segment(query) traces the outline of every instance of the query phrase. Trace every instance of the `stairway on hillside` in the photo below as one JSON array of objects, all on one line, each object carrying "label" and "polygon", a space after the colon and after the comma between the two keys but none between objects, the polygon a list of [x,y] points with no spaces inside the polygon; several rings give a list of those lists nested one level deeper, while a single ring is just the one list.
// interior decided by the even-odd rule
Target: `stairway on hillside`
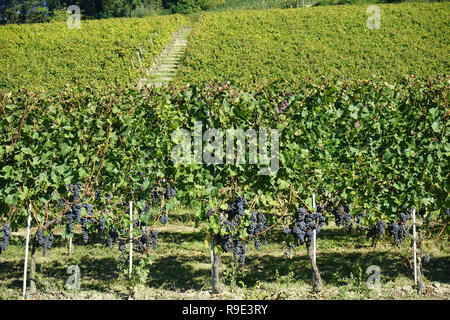
[{"label": "stairway on hillside", "polygon": [[146,70],[147,77],[139,79],[138,90],[144,86],[154,86],[158,87],[165,83],[170,82],[175,74],[180,62],[182,56],[185,50],[188,41],[188,37],[192,29],[189,27],[184,27],[174,34],[170,44],[155,58],[152,67]]}]

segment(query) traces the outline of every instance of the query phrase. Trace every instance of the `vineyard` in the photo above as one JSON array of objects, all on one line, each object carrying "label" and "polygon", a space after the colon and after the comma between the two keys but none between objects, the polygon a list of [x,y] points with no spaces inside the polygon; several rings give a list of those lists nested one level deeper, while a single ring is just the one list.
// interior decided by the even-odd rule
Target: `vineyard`
[{"label": "vineyard", "polygon": [[379,5],[381,13],[381,28],[371,30],[366,27],[366,22],[369,16],[366,12],[367,6],[330,6],[281,10],[237,11],[209,14],[202,17],[195,27],[185,60],[178,73],[179,83],[203,84],[213,80],[224,80],[235,81],[242,85],[265,83],[283,79],[319,81],[323,78],[328,79],[369,79],[379,76],[386,80],[392,81],[410,74],[421,76],[437,74],[448,74],[450,68],[448,57],[449,40],[446,36],[450,28],[447,16],[450,4],[446,3]]},{"label": "vineyard", "polygon": [[[2,65],[0,85],[0,299],[448,299],[450,292],[448,236],[450,232],[448,99],[450,91],[447,3],[382,5],[382,30],[367,30],[364,6],[315,7],[294,9],[206,13],[195,16],[170,16],[136,19],[112,19],[84,22],[81,30],[70,30],[60,23],[0,27]],[[187,46],[172,84],[137,87],[138,80],[157,58],[172,64],[179,57],[161,58],[174,34],[192,24]]]},{"label": "vineyard", "polygon": [[65,22],[46,24],[20,25],[3,26],[0,30],[0,55],[2,62],[0,66],[0,88],[5,89],[23,88],[33,90],[43,89],[57,91],[69,86],[79,85],[84,86],[92,83],[98,85],[127,84],[132,82],[144,73],[144,69],[151,66],[153,58],[161,51],[173,33],[179,29],[185,22],[184,16],[163,16],[154,18],[136,19],[114,19],[83,21],[82,26],[84,33],[77,29],[69,29]]}]

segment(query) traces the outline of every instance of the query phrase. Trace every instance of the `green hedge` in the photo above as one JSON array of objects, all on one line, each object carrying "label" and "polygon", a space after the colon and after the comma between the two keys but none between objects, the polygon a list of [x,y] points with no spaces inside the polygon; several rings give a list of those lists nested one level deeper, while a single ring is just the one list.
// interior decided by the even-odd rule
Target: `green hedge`
[{"label": "green hedge", "polygon": [[[222,190],[234,190],[252,200],[256,209],[266,210],[278,215],[284,211],[293,189],[304,199],[316,192],[319,202],[333,193],[335,201],[351,204],[352,210],[369,212],[369,222],[394,217],[403,206],[423,208],[435,215],[442,214],[449,205],[449,162],[448,101],[450,78],[438,77],[430,80],[408,79],[393,85],[380,81],[324,82],[299,86],[275,84],[259,89],[246,90],[227,84],[205,87],[163,88],[138,91],[131,88],[89,88],[68,90],[58,94],[20,92],[3,92],[0,96],[1,111],[4,116],[0,118],[0,212],[4,222],[15,207],[19,208],[11,220],[21,224],[24,220],[27,205],[30,201],[39,209],[48,201],[57,201],[60,187],[80,181],[96,190],[100,188],[107,194],[112,193],[117,201],[125,201],[146,193],[161,180],[177,182],[177,197],[198,204],[205,200],[214,206],[230,195]],[[171,136],[174,130],[183,128],[193,132],[195,121],[203,121],[203,128],[278,129],[280,134],[280,168],[274,175],[259,175],[261,164],[225,165],[173,165],[170,154],[175,144]],[[95,210],[104,210],[105,203],[94,205]],[[57,214],[59,209],[51,207],[50,217]],[[43,220],[45,212],[41,209],[38,214]]]}]

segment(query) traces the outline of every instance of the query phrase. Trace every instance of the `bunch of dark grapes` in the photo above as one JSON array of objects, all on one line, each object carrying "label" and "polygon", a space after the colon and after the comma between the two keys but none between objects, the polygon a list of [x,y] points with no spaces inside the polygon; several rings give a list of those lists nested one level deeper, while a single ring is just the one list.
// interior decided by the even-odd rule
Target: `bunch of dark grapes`
[{"label": "bunch of dark grapes", "polygon": [[80,182],[75,183],[77,184],[69,184],[69,190],[72,195],[73,199],[73,201],[79,201],[80,199],[80,192],[82,187],[82,183]]},{"label": "bunch of dark grapes", "polygon": [[158,189],[155,185],[155,188],[154,186],[150,192],[150,197],[153,203],[154,202],[158,202],[160,200],[161,196],[159,192],[158,193]]},{"label": "bunch of dark grapes", "polygon": [[266,224],[267,220],[264,214],[260,212],[253,212],[251,217],[250,220],[250,224],[247,230],[249,237],[254,238],[254,243],[256,250],[260,250],[261,246],[261,242],[259,238],[259,235],[263,232],[268,229]]},{"label": "bunch of dark grapes", "polygon": [[50,229],[48,237],[47,235],[46,237],[42,229],[38,229],[37,234],[36,232],[37,243],[39,247],[40,245],[43,249],[43,256],[46,256],[47,250],[51,249],[53,243],[54,237],[53,233]]},{"label": "bunch of dark grapes", "polygon": [[236,198],[228,203],[228,208],[226,211],[227,216],[228,214],[227,220],[239,223],[239,222],[245,214],[245,208],[247,207],[248,203],[246,199],[244,197],[236,196]]},{"label": "bunch of dark grapes", "polygon": [[342,226],[346,227],[347,231],[351,231],[351,226],[352,214],[350,213],[349,206],[341,206],[336,209],[333,209],[332,212],[335,218],[335,223],[338,227],[342,225]]},{"label": "bunch of dark grapes", "polygon": [[87,224],[92,222],[92,219],[87,217],[82,217],[81,219],[82,235],[83,243],[86,244],[88,243],[88,239],[89,235]]},{"label": "bunch of dark grapes", "polygon": [[126,259],[126,244],[125,240],[119,239],[119,249],[121,253],[121,259],[123,263]]},{"label": "bunch of dark grapes", "polygon": [[107,236],[106,243],[107,247],[111,249],[116,243],[119,237],[119,235],[117,231],[114,226],[113,226],[110,231],[109,231]]},{"label": "bunch of dark grapes", "polygon": [[103,215],[101,215],[98,222],[98,231],[99,233],[103,232],[106,228],[105,221],[105,219]]},{"label": "bunch of dark grapes", "polygon": [[219,233],[218,237],[219,237],[218,245],[219,244],[224,252],[230,252],[233,246],[233,241],[232,243],[233,237],[232,238],[231,234],[227,234],[223,236],[222,237]]},{"label": "bunch of dark grapes", "polygon": [[149,230],[151,231],[144,230],[144,231],[140,237],[134,241],[136,245],[136,251],[141,252],[147,252],[151,247],[154,251],[157,248],[158,232],[157,230]]},{"label": "bunch of dark grapes", "polygon": [[393,236],[394,240],[394,244],[398,247],[405,239],[407,236],[407,232],[403,224],[399,222],[393,222],[395,223],[391,223],[388,227],[388,232],[389,236]]},{"label": "bunch of dark grapes", "polygon": [[150,245],[152,246],[153,250],[156,250],[157,246],[158,238],[158,231],[156,230],[151,230],[149,234],[147,246],[150,247]]},{"label": "bunch of dark grapes", "polygon": [[394,245],[398,247],[407,237],[408,235],[409,228],[407,224],[407,220],[411,218],[412,212],[412,210],[408,210],[405,206],[404,211],[399,213],[399,221],[391,223],[388,227],[388,234],[394,238]]},{"label": "bunch of dark grapes", "polygon": [[167,224],[168,222],[168,215],[167,211],[165,207],[163,207],[161,213],[160,218],[160,222],[163,224]]},{"label": "bunch of dark grapes", "polygon": [[362,218],[366,218],[366,216],[367,216],[365,212],[364,212],[361,214],[356,216],[355,221],[357,226],[356,227],[357,232],[359,232],[363,229],[361,227],[361,222]]},{"label": "bunch of dark grapes", "polygon": [[294,216],[295,220],[294,224],[289,228],[284,228],[282,232],[286,235],[290,234],[303,245],[305,243],[308,248],[311,244],[313,239],[313,233],[315,229],[317,236],[323,225],[326,220],[326,218],[323,212],[323,207],[319,205],[314,213],[307,213],[306,208],[299,208]]},{"label": "bunch of dark grapes", "polygon": [[231,250],[233,253],[233,257],[235,261],[238,261],[239,260],[240,265],[244,265],[245,263],[245,255],[247,250],[247,246],[245,242],[241,242],[237,239],[236,238],[233,242],[233,244]]},{"label": "bunch of dark grapes", "polygon": [[7,224],[2,228],[0,228],[0,233],[3,233],[3,237],[1,238],[0,239],[0,257],[1,259],[2,251],[7,251],[10,237],[11,235],[11,230],[9,224]]},{"label": "bunch of dark grapes", "polygon": [[147,201],[145,201],[144,207],[143,211],[146,213],[149,213],[151,208],[151,206],[149,202]]},{"label": "bunch of dark grapes", "polygon": [[81,211],[84,205],[80,204],[74,204],[71,209],[66,212],[65,216],[67,220],[67,230],[70,234],[73,231],[75,223],[80,224],[81,220]]},{"label": "bunch of dark grapes", "polygon": [[406,225],[407,220],[410,219],[410,218],[412,214],[412,210],[405,210],[405,212],[400,212],[400,219],[403,224]]},{"label": "bunch of dark grapes", "polygon": [[423,262],[426,263],[428,263],[430,260],[430,256],[431,255],[427,254],[423,257]]},{"label": "bunch of dark grapes", "polygon": [[176,191],[175,188],[170,186],[171,185],[167,185],[166,189],[164,190],[163,195],[164,199],[168,199],[167,200],[175,196],[176,195]]},{"label": "bunch of dark grapes", "polygon": [[233,231],[238,225],[237,223],[233,221],[234,222],[231,222],[227,220],[226,220],[222,222],[224,223],[223,224],[228,226],[229,228],[229,230]]},{"label": "bunch of dark grapes", "polygon": [[[228,202],[228,208],[219,214],[220,222],[221,226],[227,226],[228,232],[232,231],[240,224],[242,219],[245,215],[245,210],[248,205],[247,200],[243,197],[236,195],[235,199]],[[232,252],[235,260],[239,260],[241,266],[245,263],[245,255],[247,251],[247,246],[246,242],[233,237],[233,235],[229,233],[223,234],[220,231],[215,238],[217,244],[221,247],[224,252]],[[250,225],[247,230],[250,238],[253,238],[255,242],[255,246],[259,251],[261,244],[258,235],[265,230],[267,221],[263,213],[253,212],[250,221]],[[207,215],[208,220],[214,213],[214,210],[210,210]]]},{"label": "bunch of dark grapes", "polygon": [[371,238],[374,240],[377,238],[381,238],[383,235],[386,228],[386,224],[382,221],[380,220],[368,231],[367,236],[368,239]]}]

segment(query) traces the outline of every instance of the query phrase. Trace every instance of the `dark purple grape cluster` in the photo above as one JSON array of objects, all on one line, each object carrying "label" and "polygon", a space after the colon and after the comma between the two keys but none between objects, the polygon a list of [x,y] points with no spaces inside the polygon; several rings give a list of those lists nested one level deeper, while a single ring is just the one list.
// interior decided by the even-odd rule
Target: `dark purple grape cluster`
[{"label": "dark purple grape cluster", "polygon": [[348,205],[344,206],[341,206],[336,209],[333,209],[332,212],[335,218],[335,222],[336,226],[343,226],[349,231],[351,230],[352,226],[351,227],[352,215]]},{"label": "dark purple grape cluster", "polygon": [[293,224],[290,228],[284,228],[282,232],[286,235],[292,235],[301,245],[306,244],[307,248],[311,245],[313,238],[313,233],[316,229],[316,235],[318,235],[326,220],[324,213],[323,215],[324,207],[319,205],[314,213],[307,213],[307,210],[304,208],[298,208],[297,212],[294,215],[295,220]]},{"label": "dark purple grape cluster", "polygon": [[3,235],[0,239],[0,257],[1,259],[2,251],[7,251],[10,237],[11,235],[11,230],[9,224],[6,224],[4,227],[0,228],[0,234],[4,233],[3,234]]},{"label": "dark purple grape cluster", "polygon": [[70,234],[72,232],[74,228],[74,224],[77,223],[79,224],[81,219],[81,215],[82,205],[80,204],[74,204],[71,209],[66,212],[65,216],[67,220],[67,229]]},{"label": "dark purple grape cluster", "polygon": [[168,184],[163,193],[163,195],[164,199],[168,199],[167,200],[175,196],[176,194],[176,192],[175,187],[173,187],[169,185]]},{"label": "dark purple grape cluster", "polygon": [[83,243],[86,244],[88,243],[89,233],[88,227],[88,223],[92,223],[94,219],[86,217],[82,217],[81,220],[81,226]]},{"label": "dark purple grape cluster", "polygon": [[48,237],[45,235],[43,230],[39,228],[36,234],[37,244],[43,248],[43,256],[46,256],[47,251],[50,249],[51,249],[53,243],[54,237],[53,233],[50,229]]},{"label": "dark purple grape cluster", "polygon": [[125,240],[119,239],[119,249],[121,253],[121,259],[123,263],[126,259],[126,244]]},{"label": "dark purple grape cluster", "polygon": [[103,232],[106,228],[105,219],[103,215],[101,215],[98,222],[98,231],[99,233]]},{"label": "dark purple grape cluster", "polygon": [[107,247],[111,249],[112,248],[114,247],[117,242],[118,238],[119,238],[119,234],[114,226],[109,231],[107,235],[106,244]]},{"label": "dark purple grape cluster", "polygon": [[157,246],[158,238],[158,231],[156,230],[151,230],[149,234],[148,233],[147,242],[147,247],[150,247],[150,245],[152,246],[153,250],[156,250]]},{"label": "dark purple grape cluster", "polygon": [[426,212],[425,208],[421,208],[418,213],[422,218],[424,217]]},{"label": "dark purple grape cluster", "polygon": [[79,201],[80,199],[80,192],[82,187],[82,183],[80,182],[75,183],[77,184],[69,184],[68,187],[69,190],[72,195],[73,199],[73,201]]},{"label": "dark purple grape cluster", "polygon": [[157,247],[158,235],[158,231],[156,230],[148,230],[144,229],[142,235],[134,241],[134,242],[136,246],[136,251],[141,253],[146,252],[151,248],[155,251]]},{"label": "dark purple grape cluster", "polygon": [[400,219],[403,224],[406,225],[407,220],[409,220],[412,214],[412,209],[410,210],[405,210],[405,212],[400,212]]},{"label": "dark purple grape cluster", "polygon": [[261,247],[261,242],[259,238],[259,235],[266,230],[267,230],[267,220],[264,214],[260,212],[253,212],[250,218],[250,224],[247,230],[249,237],[253,238],[255,247],[258,251]]},{"label": "dark purple grape cluster", "polygon": [[230,233],[223,236],[220,236],[220,234],[217,236],[219,237],[219,241],[218,243],[221,247],[224,252],[230,252],[233,246],[233,241],[232,243],[233,238]]},{"label": "dark purple grape cluster", "polygon": [[393,222],[395,223],[391,223],[388,227],[388,234],[394,238],[394,243],[397,247],[407,238],[408,234],[406,229],[404,225],[400,222]]},{"label": "dark purple grape cluster", "polygon": [[233,254],[233,257],[235,261],[239,261],[240,265],[244,265],[245,263],[245,255],[247,250],[247,246],[245,242],[241,242],[237,239],[236,238],[233,242],[233,244],[231,250]]},{"label": "dark purple grape cluster", "polygon": [[237,195],[234,200],[229,202],[228,205],[228,209],[226,210],[227,218],[228,221],[232,221],[238,223],[242,218],[245,214],[245,209],[248,205],[248,204],[247,200],[243,197]]},{"label": "dark purple grape cluster", "polygon": [[368,231],[367,236],[368,239],[371,238],[374,240],[377,238],[381,238],[383,235],[386,228],[386,223],[381,220],[380,220]]},{"label": "dark purple grape cluster", "polygon": [[65,216],[67,220],[67,230],[70,234],[72,232],[74,228],[74,224],[81,224],[81,217],[82,209],[85,208],[87,217],[92,215],[92,204],[74,204],[71,209],[66,212]]},{"label": "dark purple grape cluster", "polygon": [[361,215],[357,215],[359,216],[356,216],[355,221],[357,225],[356,228],[356,229],[358,233],[361,229],[361,217],[362,219]]},{"label": "dark purple grape cluster", "polygon": [[[247,245],[246,240],[242,240],[234,237],[230,232],[234,231],[238,226],[242,224],[242,219],[245,215],[245,210],[248,205],[247,200],[243,197],[236,195],[235,199],[228,202],[228,206],[226,210],[220,212],[219,217],[221,228],[215,238],[217,244],[221,247],[224,252],[232,252],[234,259],[239,261],[242,266],[245,262],[245,255],[247,251]],[[259,212],[253,212],[250,218],[250,224],[247,230],[249,237],[254,240],[255,246],[259,251],[261,244],[260,240],[258,237],[260,233],[266,229],[267,220],[264,214]],[[210,210],[206,216],[208,220],[214,214],[214,210]],[[225,233],[221,232],[225,229]]]},{"label": "dark purple grape cluster", "polygon": [[362,230],[361,223],[362,219],[367,217],[367,214],[364,212],[360,214],[355,217],[356,227],[357,232],[360,232]]},{"label": "dark purple grape cluster", "polygon": [[427,254],[423,257],[423,262],[426,263],[428,263],[430,260],[430,256],[431,255]]},{"label": "dark purple grape cluster", "polygon": [[230,231],[233,231],[238,225],[237,223],[233,221],[233,222],[226,220],[222,222],[224,223],[223,224],[228,226]]},{"label": "dark purple grape cluster", "polygon": [[167,211],[165,207],[163,207],[161,211],[160,218],[160,222],[163,224],[167,224],[168,222],[168,215]]},{"label": "dark purple grape cluster", "polygon": [[[150,212],[151,206],[150,202],[149,201],[145,201],[143,211],[148,214]],[[141,213],[140,214],[141,216]]]},{"label": "dark purple grape cluster", "polygon": [[158,189],[155,185],[150,192],[150,198],[152,202],[158,202],[160,200],[161,196],[159,192],[158,193]]},{"label": "dark purple grape cluster", "polygon": [[400,212],[399,217],[399,221],[391,223],[388,227],[388,235],[393,237],[395,246],[399,246],[408,236],[409,231],[409,227],[407,224],[407,220],[411,218],[412,213],[412,209],[408,210],[405,206],[403,212]]}]

